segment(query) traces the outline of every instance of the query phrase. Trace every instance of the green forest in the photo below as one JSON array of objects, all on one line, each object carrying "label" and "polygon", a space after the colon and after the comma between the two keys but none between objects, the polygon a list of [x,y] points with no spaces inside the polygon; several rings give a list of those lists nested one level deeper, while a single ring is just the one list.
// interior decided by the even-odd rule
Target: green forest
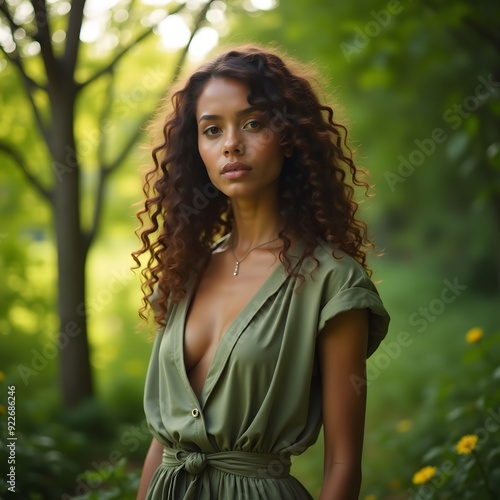
[{"label": "green forest", "polygon": [[[0,429],[0,498],[45,499],[135,499],[143,461],[151,440],[142,407],[144,381],[152,345],[153,324],[143,325],[137,312],[141,304],[140,278],[130,254],[141,246],[135,234],[144,173],[151,163],[147,125],[173,83],[222,49],[245,43],[275,48],[287,56],[309,65],[316,73],[322,100],[333,107],[335,119],[346,125],[355,162],[369,173],[370,198],[359,192],[360,211],[377,249],[368,258],[375,282],[392,319],[388,336],[367,363],[368,397],[361,500],[498,499],[500,488],[500,145],[500,5],[487,1],[446,0],[353,2],[261,0],[0,0]],[[317,444],[293,460],[292,472],[317,499],[323,475],[322,437]]]}]

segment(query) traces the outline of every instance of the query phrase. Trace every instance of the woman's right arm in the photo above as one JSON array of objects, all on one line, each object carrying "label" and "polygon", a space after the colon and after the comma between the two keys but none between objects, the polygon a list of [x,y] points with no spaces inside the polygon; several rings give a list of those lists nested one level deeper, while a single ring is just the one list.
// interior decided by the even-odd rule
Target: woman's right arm
[{"label": "woman's right arm", "polygon": [[164,446],[159,442],[153,438],[148,452],[146,456],[143,469],[138,493],[137,500],[143,500],[146,498],[146,494],[152,478],[157,469],[161,463],[163,450]]}]

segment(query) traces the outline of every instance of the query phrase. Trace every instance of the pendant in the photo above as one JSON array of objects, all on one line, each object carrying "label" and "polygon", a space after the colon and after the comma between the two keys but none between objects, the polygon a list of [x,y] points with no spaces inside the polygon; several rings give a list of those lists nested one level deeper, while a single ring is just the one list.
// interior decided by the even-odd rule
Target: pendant
[{"label": "pendant", "polygon": [[237,260],[235,266],[233,273],[233,276],[237,276],[239,271],[239,264],[240,264]]}]

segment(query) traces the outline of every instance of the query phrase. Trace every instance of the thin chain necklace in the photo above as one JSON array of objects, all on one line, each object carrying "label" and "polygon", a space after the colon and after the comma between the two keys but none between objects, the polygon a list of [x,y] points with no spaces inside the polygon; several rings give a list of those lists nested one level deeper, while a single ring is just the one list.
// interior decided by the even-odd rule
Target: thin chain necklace
[{"label": "thin chain necklace", "polygon": [[253,248],[249,250],[245,256],[239,260],[236,256],[234,249],[234,245],[231,245],[231,250],[236,263],[235,262],[235,267],[233,272],[233,276],[237,276],[239,272],[239,267],[242,262],[246,259],[253,250],[257,249],[273,242],[281,238],[277,237],[273,239],[258,245]]}]

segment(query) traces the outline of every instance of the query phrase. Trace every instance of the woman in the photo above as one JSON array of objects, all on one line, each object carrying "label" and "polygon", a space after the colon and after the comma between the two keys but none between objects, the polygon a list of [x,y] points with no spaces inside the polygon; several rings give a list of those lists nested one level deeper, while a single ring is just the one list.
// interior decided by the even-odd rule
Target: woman
[{"label": "woman", "polygon": [[[144,313],[151,302],[159,328],[151,358],[145,388],[145,411],[153,438],[144,466],[138,499],[311,499],[311,495],[290,473],[290,456],[300,454],[316,441],[322,423],[325,441],[324,476],[320,499],[350,500],[358,498],[361,479],[361,462],[366,394],[365,362],[387,332],[389,318],[366,271],[366,225],[356,219],[352,185],[364,187],[342,136],[346,129],[334,122],[331,108],[320,103],[303,70],[294,70],[277,55],[260,49],[247,47],[226,52],[194,73],[173,95],[171,111],[164,122],[162,142],[153,150],[154,168],[146,175],[146,207],[140,211],[142,249],[134,253],[137,264],[143,252],[151,256],[144,270]],[[141,221],[146,215],[151,223],[145,227]]]}]

